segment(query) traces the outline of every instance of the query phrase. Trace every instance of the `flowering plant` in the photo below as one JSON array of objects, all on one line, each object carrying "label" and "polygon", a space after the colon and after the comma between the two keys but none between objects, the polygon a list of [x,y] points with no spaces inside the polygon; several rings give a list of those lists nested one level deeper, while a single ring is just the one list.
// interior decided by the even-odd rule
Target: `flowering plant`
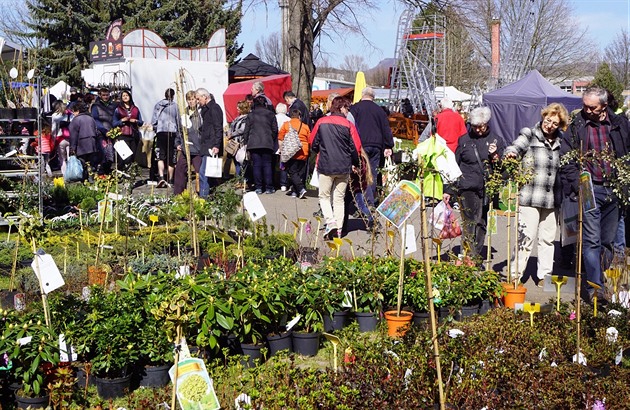
[{"label": "flowering plant", "polygon": [[121,136],[121,131],[120,127],[114,127],[108,131],[106,135],[111,139],[115,139]]}]

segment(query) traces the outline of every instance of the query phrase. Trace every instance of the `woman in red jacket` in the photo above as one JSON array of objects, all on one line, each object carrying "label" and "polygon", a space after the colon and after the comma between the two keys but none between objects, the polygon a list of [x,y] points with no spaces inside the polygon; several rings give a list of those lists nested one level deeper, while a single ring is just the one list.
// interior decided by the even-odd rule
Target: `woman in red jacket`
[{"label": "woman in red jacket", "polygon": [[291,128],[297,131],[302,147],[285,165],[293,186],[293,191],[287,194],[301,199],[305,197],[307,192],[304,183],[305,173],[309,151],[309,142],[310,130],[309,126],[301,121],[301,114],[299,110],[295,109],[290,112],[291,120],[283,124],[279,131],[278,140],[282,142]]}]

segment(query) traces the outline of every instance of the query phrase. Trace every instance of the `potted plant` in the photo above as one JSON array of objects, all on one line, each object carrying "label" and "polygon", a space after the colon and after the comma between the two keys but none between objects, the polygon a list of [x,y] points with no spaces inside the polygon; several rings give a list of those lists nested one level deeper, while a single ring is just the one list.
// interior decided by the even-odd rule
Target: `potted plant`
[{"label": "potted plant", "polygon": [[46,377],[48,371],[59,363],[59,355],[57,337],[43,322],[41,317],[37,314],[30,314],[20,315],[6,311],[3,312],[4,330],[0,342],[0,350],[4,355],[4,367],[12,367],[11,372],[21,386],[16,392],[16,400],[18,408],[25,409],[30,406],[31,409],[45,408],[49,402],[49,394]]},{"label": "potted plant", "polygon": [[295,352],[306,356],[312,356],[316,355],[319,349],[319,342],[321,334],[323,330],[323,314],[333,314],[334,309],[330,306],[326,306],[326,298],[329,291],[330,279],[328,276],[308,270],[297,277],[296,281],[297,285],[295,292],[295,313],[300,315],[300,319],[296,326],[298,330],[292,331],[293,347]]}]

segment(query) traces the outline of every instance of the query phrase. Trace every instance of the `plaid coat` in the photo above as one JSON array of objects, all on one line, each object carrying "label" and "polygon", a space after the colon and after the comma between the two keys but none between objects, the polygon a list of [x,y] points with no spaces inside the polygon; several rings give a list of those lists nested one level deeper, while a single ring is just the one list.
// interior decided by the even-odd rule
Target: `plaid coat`
[{"label": "plaid coat", "polygon": [[519,205],[547,209],[551,209],[559,206],[559,193],[561,189],[559,177],[561,134],[558,130],[556,138],[550,143],[544,136],[539,122],[532,128],[523,128],[520,132],[518,138],[505,150],[505,154],[513,153],[522,158],[525,169],[534,169],[533,178],[520,189]]}]

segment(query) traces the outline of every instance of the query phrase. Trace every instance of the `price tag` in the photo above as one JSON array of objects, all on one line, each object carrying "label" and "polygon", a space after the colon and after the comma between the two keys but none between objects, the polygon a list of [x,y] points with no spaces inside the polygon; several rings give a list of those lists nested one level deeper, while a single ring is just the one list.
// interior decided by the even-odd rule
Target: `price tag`
[{"label": "price tag", "polygon": [[416,252],[417,248],[415,230],[414,226],[411,224],[406,224],[405,243],[405,256]]}]

